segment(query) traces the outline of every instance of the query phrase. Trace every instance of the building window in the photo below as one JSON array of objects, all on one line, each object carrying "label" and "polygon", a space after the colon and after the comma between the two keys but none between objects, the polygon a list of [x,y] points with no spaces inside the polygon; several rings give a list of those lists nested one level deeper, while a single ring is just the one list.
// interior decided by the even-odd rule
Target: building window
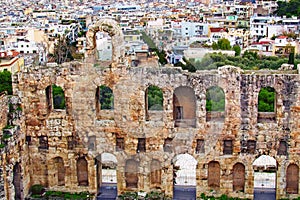
[{"label": "building window", "polygon": [[161,182],[161,166],[159,161],[157,160],[152,160],[150,168],[151,172],[150,173],[150,180],[151,184],[156,186],[160,186]]},{"label": "building window", "polygon": [[275,111],[276,103],[276,93],[274,88],[270,87],[264,87],[263,89],[262,87],[258,95],[258,116],[257,121],[260,122],[269,122],[276,121],[276,109]]},{"label": "building window", "polygon": [[118,138],[117,136],[116,141],[116,151],[121,151],[125,150],[124,138]]},{"label": "building window", "polygon": [[114,98],[113,91],[108,87],[104,85],[102,85],[98,87],[96,93],[96,106],[97,110],[112,110],[114,106]]},{"label": "building window", "polygon": [[174,139],[170,138],[166,138],[168,139],[165,139],[163,148],[164,150],[164,152],[171,153],[172,153],[173,145],[172,144],[172,140]]},{"label": "building window", "polygon": [[196,127],[196,99],[194,90],[192,88],[185,86],[180,86],[174,90],[173,99],[173,118],[175,121],[174,127]]},{"label": "building window", "polygon": [[157,114],[157,111],[162,111],[163,109],[163,94],[162,90],[159,87],[151,85],[146,89],[145,96],[145,102],[146,116],[146,120],[151,120],[152,118],[155,119],[155,114]]},{"label": "building window", "polygon": [[205,143],[203,139],[197,139],[196,152],[197,154],[201,153],[205,153]]},{"label": "building window", "polygon": [[137,153],[146,152],[146,139],[144,138],[138,138],[138,140]]},{"label": "building window", "polygon": [[26,136],[26,141],[28,145],[32,145],[32,143],[31,136]]},{"label": "building window", "polygon": [[222,88],[217,86],[213,86],[213,87],[208,88],[206,94],[206,120],[209,121],[224,121],[225,115],[225,96],[224,92]]},{"label": "building window", "polygon": [[64,91],[60,86],[52,85],[52,89],[53,103],[53,108],[56,109],[64,109],[66,108],[65,101],[65,96]]},{"label": "building window", "polygon": [[90,136],[88,139],[88,150],[93,151],[96,149],[96,136]]},{"label": "building window", "polygon": [[39,149],[42,150],[47,150],[48,148],[48,140],[47,136],[39,136]]},{"label": "building window", "polygon": [[247,152],[250,154],[255,154],[256,148],[256,141],[252,140],[248,140],[247,143]]},{"label": "building window", "polygon": [[223,147],[223,154],[226,155],[231,155],[233,153],[233,149],[232,140],[224,140]]},{"label": "building window", "polygon": [[280,155],[287,155],[287,142],[285,141],[280,141],[278,150],[277,154]]}]

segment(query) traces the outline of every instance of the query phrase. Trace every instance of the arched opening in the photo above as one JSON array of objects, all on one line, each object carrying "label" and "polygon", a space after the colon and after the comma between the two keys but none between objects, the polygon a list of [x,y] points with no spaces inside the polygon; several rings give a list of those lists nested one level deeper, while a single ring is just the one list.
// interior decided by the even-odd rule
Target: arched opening
[{"label": "arched opening", "polygon": [[151,187],[154,188],[160,188],[161,184],[161,165],[159,161],[155,159],[151,161],[150,170],[150,179]]},{"label": "arched opening", "polygon": [[16,163],[13,168],[13,183],[15,191],[15,200],[21,200],[23,199],[22,190],[23,190],[22,186],[21,171],[21,167],[19,163]]},{"label": "arched opening", "polygon": [[113,113],[111,112],[114,108],[114,95],[112,89],[107,86],[103,85],[97,87],[96,92],[96,96],[95,94],[96,100],[96,114],[98,118],[103,119],[110,119],[113,117]]},{"label": "arched opening", "polygon": [[173,95],[173,118],[175,122],[175,127],[196,127],[196,99],[194,91],[192,88],[185,86],[181,86],[177,88],[176,88]]},{"label": "arched opening", "polygon": [[286,176],[286,193],[289,194],[298,194],[299,190],[299,167],[295,164],[291,164],[287,167]]},{"label": "arched opening", "polygon": [[48,111],[50,111],[53,109],[66,109],[65,95],[63,89],[59,86],[57,86],[55,84],[48,86],[45,90],[46,98],[46,102]]},{"label": "arched opening", "polygon": [[146,120],[162,121],[162,116],[163,116],[161,111],[163,111],[163,93],[162,91],[159,87],[152,85],[146,89],[145,96],[145,102],[146,116]]},{"label": "arched opening", "polygon": [[245,182],[245,167],[244,165],[240,163],[236,163],[233,167],[233,191],[239,191],[244,192]]},{"label": "arched opening", "polygon": [[126,161],[125,168],[125,174],[126,188],[138,188],[138,162],[132,159],[130,159]]},{"label": "arched opening", "polygon": [[85,158],[83,157],[82,157],[77,160],[77,177],[78,185],[81,186],[87,186],[89,185],[88,180],[88,164]]},{"label": "arched opening", "polygon": [[276,93],[274,88],[270,87],[262,87],[258,95],[258,117],[257,121],[260,122],[272,122],[276,121]]},{"label": "arched opening", "polygon": [[110,153],[103,153],[99,156],[97,156],[95,160],[97,165],[97,181],[99,194],[97,198],[98,199],[116,199],[117,195],[117,160],[116,156]]},{"label": "arched opening", "polygon": [[206,94],[206,120],[209,121],[224,121],[225,115],[225,96],[224,92],[222,88],[217,86],[213,86],[209,88],[208,87]]},{"label": "arched opening", "polygon": [[220,187],[220,166],[219,162],[215,161],[211,161],[210,163],[209,161],[208,168],[208,187],[209,187],[213,189],[219,189]]},{"label": "arched opening", "polygon": [[173,169],[173,183],[174,191],[173,198],[176,199],[196,199],[196,169],[197,163],[196,159],[192,156],[188,154],[178,154],[173,161],[174,164]]},{"label": "arched opening", "polygon": [[262,155],[256,159],[253,163],[252,165],[254,169],[254,199],[276,199],[276,177],[277,163],[275,159],[273,157],[265,155]]},{"label": "arched opening", "polygon": [[97,56],[97,60],[104,66],[109,66],[112,62],[112,39],[110,35],[106,32],[100,32],[100,31],[96,33],[96,42]]},{"label": "arched opening", "polygon": [[62,158],[60,157],[56,157],[55,159],[54,157],[55,171],[55,175],[57,178],[57,185],[60,186],[64,186],[65,184],[65,171],[64,162]]},{"label": "arched opening", "polygon": [[53,108],[56,109],[65,109],[66,107],[65,97],[64,90],[59,86],[57,86],[53,84],[52,87],[52,94]]}]

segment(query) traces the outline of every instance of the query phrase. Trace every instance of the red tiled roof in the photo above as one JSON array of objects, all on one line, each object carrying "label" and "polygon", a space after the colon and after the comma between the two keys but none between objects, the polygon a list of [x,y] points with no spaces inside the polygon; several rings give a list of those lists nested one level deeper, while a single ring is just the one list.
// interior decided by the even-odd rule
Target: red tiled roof
[{"label": "red tiled roof", "polygon": [[211,26],[210,31],[213,32],[224,32],[227,31],[223,28],[212,28]]}]

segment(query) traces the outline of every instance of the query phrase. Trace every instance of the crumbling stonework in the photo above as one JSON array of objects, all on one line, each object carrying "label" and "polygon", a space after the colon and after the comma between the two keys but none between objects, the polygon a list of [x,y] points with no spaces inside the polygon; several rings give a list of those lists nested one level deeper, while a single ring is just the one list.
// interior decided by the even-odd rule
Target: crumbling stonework
[{"label": "crumbling stonework", "polygon": [[[276,159],[277,163],[276,174],[277,179],[276,184],[277,198],[294,198],[300,194],[287,191],[287,169],[290,164],[295,164],[299,167],[300,122],[299,74],[295,71],[244,71],[234,66],[224,66],[216,70],[191,73],[174,67],[129,67],[118,59],[114,65],[99,67],[96,63],[84,62],[73,62],[51,67],[37,66],[14,75],[14,93],[20,97],[22,110],[20,129],[16,129],[18,136],[11,141],[13,145],[8,145],[1,157],[8,161],[2,164],[8,175],[5,187],[6,199],[14,199],[15,192],[20,190],[22,198],[28,195],[30,185],[40,184],[50,189],[55,190],[75,192],[86,191],[96,194],[104,179],[107,179],[102,168],[116,169],[116,177],[118,193],[126,191],[149,191],[154,189],[164,191],[169,197],[173,195],[174,172],[179,169],[176,164],[182,155],[188,155],[195,160],[195,183],[197,195],[209,192],[216,195],[227,194],[234,197],[253,198],[255,168],[252,163],[261,155],[267,155]],[[213,86],[218,86],[223,89],[225,96],[225,113],[206,112],[206,91]],[[276,90],[275,113],[259,113],[257,108],[259,89],[269,86]],[[163,110],[153,111],[147,109],[147,88],[151,85],[159,86],[163,93]],[[100,109],[96,99],[97,88],[102,85],[108,86],[113,92],[113,109],[106,110]],[[54,84],[63,88],[66,102],[66,109],[54,109],[51,101],[51,87]],[[16,173],[21,176],[19,186],[13,181],[13,177],[19,178]],[[203,149],[198,145],[204,145]]]}]

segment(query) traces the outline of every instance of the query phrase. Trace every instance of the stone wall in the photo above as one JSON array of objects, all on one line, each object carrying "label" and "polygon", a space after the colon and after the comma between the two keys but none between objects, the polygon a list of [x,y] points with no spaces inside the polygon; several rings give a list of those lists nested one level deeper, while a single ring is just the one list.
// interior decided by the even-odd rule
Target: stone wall
[{"label": "stone wall", "polygon": [[[102,166],[98,158],[106,152],[116,156],[116,161],[118,193],[129,190],[138,190],[148,191],[154,188],[159,188],[171,196],[173,195],[173,173],[178,155],[189,154],[197,161],[196,170],[197,195],[211,191],[215,194],[226,194],[236,197],[253,198],[253,192],[254,170],[252,164],[257,157],[264,154],[274,157],[278,161],[277,178],[277,197],[286,197],[285,186],[285,180],[286,170],[289,163],[295,163],[299,166],[298,160],[299,142],[298,114],[299,108],[298,74],[284,74],[279,71],[260,72],[251,73],[232,66],[225,66],[215,70],[190,73],[177,68],[162,67],[158,68],[147,67],[139,68],[129,68],[122,66],[115,68],[99,68],[90,63],[71,62],[57,67],[37,67],[19,74],[18,82],[15,86],[15,92],[21,96],[24,120],[24,133],[29,141],[26,145],[28,160],[28,165],[22,163],[22,168],[26,168],[31,179],[22,186],[41,184],[51,189],[74,192],[85,191],[96,193],[101,183],[101,173],[96,169]],[[213,86],[219,86],[224,90],[226,106],[223,120],[208,120],[206,109],[206,91]],[[257,112],[258,94],[261,88],[268,86],[273,87],[276,91],[276,105],[275,120],[261,120]],[[163,92],[163,111],[158,111],[160,117],[146,118],[145,93],[149,85],[158,86]],[[182,105],[189,113],[194,113],[194,119],[187,118],[176,124],[174,117],[173,96],[175,89],[183,86],[195,92],[193,97],[183,92]],[[64,89],[66,101],[66,109],[60,110],[49,108],[47,100],[46,87],[56,84]],[[97,87],[101,85],[106,85],[112,89],[114,97],[114,110],[98,110],[95,98]],[[242,163],[245,167],[245,181],[244,192],[237,192],[232,190],[233,178],[233,167],[238,163]],[[131,159],[135,160],[138,166],[136,174],[138,178],[137,188],[126,188],[126,162]],[[208,170],[210,161],[218,162],[220,166],[220,184],[217,188],[209,186]],[[159,161],[161,168],[161,185],[150,183],[150,166],[153,159]],[[88,173],[79,176],[86,176],[88,185],[78,185],[77,166],[78,158],[83,158],[87,161]],[[65,168],[64,175],[65,179],[64,184],[58,184],[56,164],[57,159],[62,160]],[[288,145],[288,153],[284,155],[278,155],[279,141],[285,141]],[[224,143],[227,140],[232,141],[232,154],[223,154]],[[139,138],[145,138],[145,152],[137,151]],[[124,138],[124,150],[116,149],[116,138]],[[204,140],[204,152],[196,152],[197,140]],[[168,152],[163,148],[166,138],[170,140]],[[252,152],[249,145],[253,140],[256,144]],[[194,99],[195,103],[194,107],[188,103]],[[188,124],[188,120],[194,120],[195,124]],[[92,145],[90,138],[94,138]],[[299,196],[295,194],[288,197]],[[267,115],[261,112],[261,116]],[[23,193],[27,194],[28,190]]]}]

